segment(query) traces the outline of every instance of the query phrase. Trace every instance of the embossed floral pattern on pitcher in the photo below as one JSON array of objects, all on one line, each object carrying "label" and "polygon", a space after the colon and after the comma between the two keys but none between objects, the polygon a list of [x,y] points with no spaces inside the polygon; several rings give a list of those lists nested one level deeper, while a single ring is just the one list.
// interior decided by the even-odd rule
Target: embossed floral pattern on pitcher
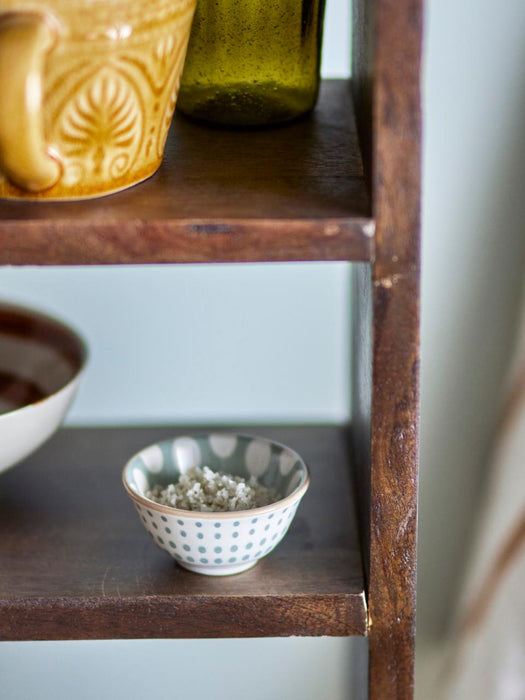
[{"label": "embossed floral pattern on pitcher", "polygon": [[[0,0],[0,92],[4,117],[0,117],[0,196],[39,199],[84,198],[117,191],[143,180],[153,174],[160,164],[177,97],[196,0],[31,0]],[[37,109],[27,115],[12,95],[16,88],[4,90],[4,83],[10,83],[10,69],[25,52],[27,56],[26,91],[36,78],[36,91],[33,102],[40,102]],[[20,144],[14,139],[20,114],[20,141],[25,138],[24,127],[34,145]],[[40,42],[44,48],[37,48],[33,36],[50,33],[50,38]]]}]

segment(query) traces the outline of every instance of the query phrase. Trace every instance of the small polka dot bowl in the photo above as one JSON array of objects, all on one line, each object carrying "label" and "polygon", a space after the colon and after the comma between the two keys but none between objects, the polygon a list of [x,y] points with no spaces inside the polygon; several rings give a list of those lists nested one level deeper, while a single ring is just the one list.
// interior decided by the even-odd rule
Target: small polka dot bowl
[{"label": "small polka dot bowl", "polygon": [[[248,570],[277,546],[288,530],[301,500],[308,488],[310,479],[308,468],[300,456],[290,448],[263,438],[231,433],[217,433],[178,437],[146,447],[128,461],[123,472],[123,484],[134,505],[145,528],[157,546],[166,551],[184,568],[197,573],[215,576],[233,575]],[[145,495],[156,485],[164,487],[177,481],[191,467],[205,467],[249,480],[254,475],[260,484],[275,491],[280,499],[268,505],[245,510],[210,512],[187,510],[159,504]]]}]

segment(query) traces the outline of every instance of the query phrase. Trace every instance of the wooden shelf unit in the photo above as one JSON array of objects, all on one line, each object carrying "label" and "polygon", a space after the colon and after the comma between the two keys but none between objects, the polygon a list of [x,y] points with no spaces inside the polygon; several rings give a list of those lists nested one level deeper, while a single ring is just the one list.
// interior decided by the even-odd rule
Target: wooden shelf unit
[{"label": "wooden shelf unit", "polygon": [[[1,476],[0,637],[6,639],[136,637],[359,634],[368,636],[368,695],[373,700],[404,700],[413,696],[418,456],[420,153],[421,148],[420,73],[423,0],[353,0],[353,80],[324,82],[319,107],[306,119],[277,128],[242,133],[208,128],[175,118],[164,165],[149,182],[117,195],[84,203],[0,203],[0,265],[26,265],[344,260],[355,264],[351,441],[346,442],[347,430],[335,427],[253,428],[253,432],[279,436],[311,460],[314,471],[312,491],[282,546],[252,571],[222,585],[178,570],[146,541],[135,558],[130,538],[140,526],[116,484],[122,460],[151,439],[173,433],[171,429],[64,430],[24,464]],[[99,503],[94,497],[96,482],[112,474],[114,483]],[[348,478],[356,488],[338,489],[339,480]],[[317,518],[324,523],[317,537],[310,528]],[[328,478],[325,493],[316,473]]]}]

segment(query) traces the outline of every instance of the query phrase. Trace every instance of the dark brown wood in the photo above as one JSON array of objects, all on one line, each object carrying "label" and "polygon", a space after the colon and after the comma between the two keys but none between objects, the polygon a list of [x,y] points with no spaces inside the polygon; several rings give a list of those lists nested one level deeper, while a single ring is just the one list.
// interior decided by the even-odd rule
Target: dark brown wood
[{"label": "dark brown wood", "polygon": [[357,374],[354,393],[357,490],[362,505],[370,495],[370,504],[362,510],[363,551],[368,583],[369,624],[369,690],[372,700],[413,698],[414,664],[419,395],[419,260],[421,139],[420,66],[422,31],[422,0],[357,0],[354,9],[354,94],[359,132],[371,190],[373,215],[376,223],[376,248],[371,274],[360,270],[357,281],[360,309],[356,316],[355,351]]},{"label": "dark brown wood", "polygon": [[236,219],[214,219],[130,221],[46,220],[41,222],[7,221],[0,223],[0,264],[16,265],[35,264],[45,265],[140,264],[223,262],[263,262],[365,260],[373,256],[373,224],[367,219],[328,219],[319,221],[290,219]]},{"label": "dark brown wood", "polygon": [[281,546],[250,571],[234,577],[218,578],[197,575],[184,570],[151,542],[122,486],[120,476],[125,461],[142,446],[189,430],[168,428],[64,429],[33,457],[0,477],[0,640],[193,637],[240,637],[306,635],[362,635],[366,633],[366,605],[347,448],[347,428],[327,427],[246,427],[242,430],[264,435],[290,445],[302,454],[311,468],[312,483]]},{"label": "dark brown wood", "polygon": [[[421,141],[421,99],[420,76],[423,0],[376,0],[376,43],[374,65],[373,122],[373,211],[377,226],[376,261],[383,266],[376,273],[376,279],[384,279],[385,275],[404,272],[417,275],[420,255]],[[419,291],[416,287],[414,300],[419,298]]]},{"label": "dark brown wood", "polygon": [[373,297],[374,309],[371,443],[370,566],[369,586],[370,644],[370,689],[372,698],[411,698],[413,693],[415,623],[418,456],[419,322],[418,275],[401,275],[390,277],[373,278]]},{"label": "dark brown wood", "polygon": [[0,264],[87,264],[320,260],[370,260],[373,255],[373,224],[353,116],[349,82],[323,81],[318,107],[306,118],[279,127],[239,131],[202,126],[177,115],[171,130],[162,167],[152,179],[129,190],[107,197],[81,202],[60,203],[0,201]]}]

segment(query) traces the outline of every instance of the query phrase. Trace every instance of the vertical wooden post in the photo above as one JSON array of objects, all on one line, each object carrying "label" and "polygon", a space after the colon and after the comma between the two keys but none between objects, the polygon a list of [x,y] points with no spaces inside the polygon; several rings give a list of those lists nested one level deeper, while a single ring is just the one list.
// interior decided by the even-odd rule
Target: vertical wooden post
[{"label": "vertical wooden post", "polygon": [[420,108],[420,62],[422,31],[422,0],[357,0],[354,9],[354,96],[365,165],[368,172],[376,230],[374,261],[370,271],[357,270],[356,359],[354,377],[355,436],[359,489],[369,507],[360,517],[367,571],[369,615],[369,689],[372,700],[413,698],[414,661],[418,452],[419,396],[419,270],[421,121]]}]

